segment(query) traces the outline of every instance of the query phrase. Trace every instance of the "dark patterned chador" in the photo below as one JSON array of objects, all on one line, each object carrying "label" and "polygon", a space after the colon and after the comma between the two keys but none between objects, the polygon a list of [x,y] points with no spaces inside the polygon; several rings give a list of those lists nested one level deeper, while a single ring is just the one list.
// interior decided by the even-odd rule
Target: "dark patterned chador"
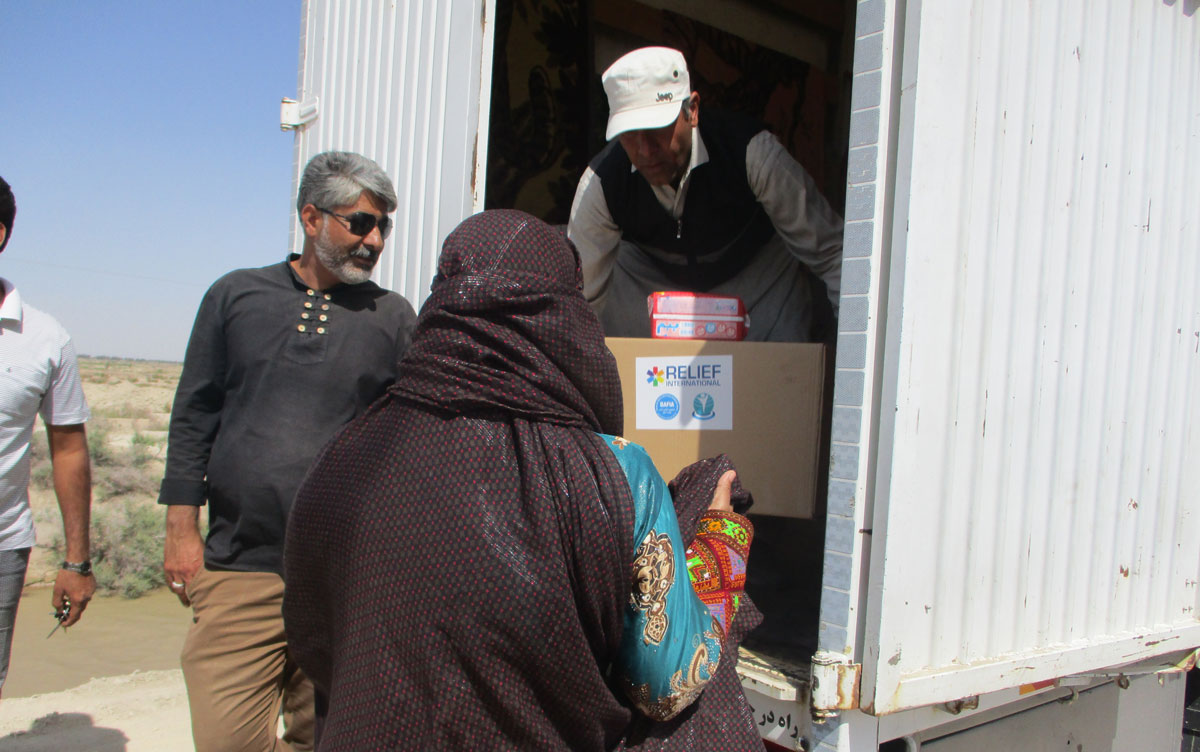
[{"label": "dark patterned chador", "polygon": [[[615,680],[639,540],[634,540],[635,508],[628,478],[601,433],[620,434],[622,417],[619,378],[598,322],[582,296],[577,256],[560,232],[519,211],[489,211],[469,219],[449,236],[398,380],[386,396],[326,447],[295,499],[285,550],[285,618],[291,650],[321,694],[319,750],[470,749],[762,749],[734,670],[738,641],[761,617],[744,596],[715,670],[700,699],[670,721],[655,722],[633,708]],[[671,488],[680,526],[689,540],[729,462],[722,458],[688,467]],[[735,485],[735,504],[748,499]]]}]

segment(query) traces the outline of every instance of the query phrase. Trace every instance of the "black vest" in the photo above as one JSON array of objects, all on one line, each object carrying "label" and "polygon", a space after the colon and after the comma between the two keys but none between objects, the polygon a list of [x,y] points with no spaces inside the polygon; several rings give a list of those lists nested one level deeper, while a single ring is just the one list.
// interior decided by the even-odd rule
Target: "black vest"
[{"label": "black vest", "polygon": [[749,186],[746,173],[746,146],[765,126],[748,118],[706,109],[700,120],[699,131],[710,159],[691,172],[682,217],[678,222],[662,207],[642,174],[631,171],[631,162],[617,139],[610,143],[592,160],[590,167],[599,176],[610,214],[622,232],[622,238],[639,246],[663,273],[683,290],[704,292],[741,271],[776,231]]}]

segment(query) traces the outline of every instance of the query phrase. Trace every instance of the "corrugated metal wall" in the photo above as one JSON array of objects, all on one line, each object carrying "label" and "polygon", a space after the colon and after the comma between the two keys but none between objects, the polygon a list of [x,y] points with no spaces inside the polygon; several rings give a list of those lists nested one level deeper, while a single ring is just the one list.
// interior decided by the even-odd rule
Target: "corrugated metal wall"
[{"label": "corrugated metal wall", "polygon": [[878,712],[947,700],[1200,644],[1197,593],[1200,576],[1200,146],[1200,18],[1196,0],[1031,3],[925,0],[908,5],[893,231],[889,337],[885,344],[871,588],[876,593],[867,624],[880,652],[865,670],[864,702]]},{"label": "corrugated metal wall", "polygon": [[[491,61],[490,0],[444,0],[440,2],[361,0],[306,0],[303,10],[299,101],[317,100],[318,118],[297,132],[295,179],[311,156],[329,149],[357,151],[377,161],[394,180],[399,198],[396,226],[374,277],[384,286],[399,291],[417,307],[427,294],[442,239],[460,220],[482,207],[482,166],[486,157],[486,132],[487,100],[483,93],[490,87]],[[295,223],[292,248],[299,253],[302,235]]]}]

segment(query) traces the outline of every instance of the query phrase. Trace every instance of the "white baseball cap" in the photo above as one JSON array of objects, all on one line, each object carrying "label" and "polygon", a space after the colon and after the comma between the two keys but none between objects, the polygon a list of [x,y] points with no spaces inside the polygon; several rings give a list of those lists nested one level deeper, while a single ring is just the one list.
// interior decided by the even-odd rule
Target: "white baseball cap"
[{"label": "white baseball cap", "polygon": [[610,110],[605,140],[610,140],[625,131],[664,127],[677,119],[682,104],[691,94],[689,75],[683,55],[678,50],[664,47],[645,47],[628,53],[613,63],[602,75],[602,84],[607,96]]}]

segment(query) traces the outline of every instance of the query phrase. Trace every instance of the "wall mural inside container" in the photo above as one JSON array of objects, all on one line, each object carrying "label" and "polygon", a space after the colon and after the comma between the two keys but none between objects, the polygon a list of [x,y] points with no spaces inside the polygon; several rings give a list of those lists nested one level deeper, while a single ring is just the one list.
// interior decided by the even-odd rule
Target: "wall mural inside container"
[{"label": "wall mural inside container", "polygon": [[519,208],[553,224],[566,224],[577,181],[587,164],[587,87],[580,83],[588,72],[586,34],[579,0],[498,0],[497,8],[485,207],[490,208]]},{"label": "wall mural inside container", "polygon": [[[797,160],[808,170],[832,202],[836,198],[828,194],[830,177],[836,175],[836,183],[844,183],[844,169],[831,164],[826,152],[827,132],[838,97],[836,79],[811,65],[678,15],[664,12],[662,44],[680,49],[688,60],[693,89],[700,93],[702,101],[701,117],[705,107],[749,114],[763,121]],[[842,205],[839,197],[835,206]]]}]

